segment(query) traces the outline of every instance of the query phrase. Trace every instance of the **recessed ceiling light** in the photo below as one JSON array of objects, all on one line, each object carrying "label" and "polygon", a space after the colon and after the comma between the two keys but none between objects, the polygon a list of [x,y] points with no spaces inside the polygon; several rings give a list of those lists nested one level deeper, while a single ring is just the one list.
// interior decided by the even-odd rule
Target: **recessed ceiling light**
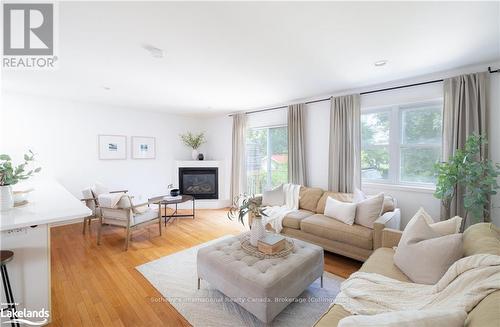
[{"label": "recessed ceiling light", "polygon": [[142,45],[142,47],[149,52],[152,57],[157,58],[163,58],[164,56],[164,51],[161,49],[153,46],[151,45],[146,44]]},{"label": "recessed ceiling light", "polygon": [[373,64],[377,67],[385,66],[387,64],[388,60],[380,60],[378,61],[377,61]]},{"label": "recessed ceiling light", "polygon": [[111,88],[107,86],[103,86],[103,89],[107,91],[111,90]]}]

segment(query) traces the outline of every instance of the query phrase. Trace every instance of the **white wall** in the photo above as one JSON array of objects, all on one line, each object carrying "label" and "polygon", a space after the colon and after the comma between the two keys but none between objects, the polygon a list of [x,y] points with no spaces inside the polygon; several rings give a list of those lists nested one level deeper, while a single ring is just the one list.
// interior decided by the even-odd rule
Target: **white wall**
[{"label": "white wall", "polygon": [[[172,174],[175,160],[190,159],[190,151],[181,144],[178,135],[189,130],[198,131],[200,127],[198,119],[160,113],[132,110],[123,108],[56,100],[48,98],[28,96],[3,92],[2,97],[2,121],[0,135],[0,152],[11,154],[16,160],[21,160],[22,153],[32,148],[38,155],[38,163],[43,167],[42,174],[53,177],[77,197],[81,197],[81,189],[99,181],[114,189],[128,189],[133,194],[145,197],[165,193],[168,184],[174,180]],[[99,160],[97,149],[97,134],[107,134],[126,135],[128,144],[128,160]],[[130,160],[130,136],[151,136],[156,138],[156,160]]]}]

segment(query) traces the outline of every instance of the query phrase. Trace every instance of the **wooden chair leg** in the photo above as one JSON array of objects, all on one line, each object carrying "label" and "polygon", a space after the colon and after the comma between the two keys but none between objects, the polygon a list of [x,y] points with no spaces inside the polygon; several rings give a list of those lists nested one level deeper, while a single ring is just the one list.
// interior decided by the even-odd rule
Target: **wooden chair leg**
[{"label": "wooden chair leg", "polygon": [[83,223],[83,229],[82,234],[85,235],[86,226],[87,220],[87,218],[84,218]]},{"label": "wooden chair leg", "polygon": [[159,231],[159,235],[162,236],[162,231],[161,224],[162,226],[161,217],[157,220],[159,220],[158,223]]},{"label": "wooden chair leg", "polygon": [[102,230],[101,232],[103,224],[102,223],[102,217],[100,217],[99,220],[99,225],[97,239],[97,245],[100,245],[101,236]]},{"label": "wooden chair leg", "polygon": [[126,236],[125,247],[124,251],[127,251],[128,249],[129,244],[129,240],[131,236],[130,232],[130,228],[131,227],[127,226]]}]

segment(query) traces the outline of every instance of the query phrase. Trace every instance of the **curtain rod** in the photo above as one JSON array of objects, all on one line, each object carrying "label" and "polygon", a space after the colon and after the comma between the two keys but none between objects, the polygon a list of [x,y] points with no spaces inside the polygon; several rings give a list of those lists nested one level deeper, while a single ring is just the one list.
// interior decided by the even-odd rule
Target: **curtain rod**
[{"label": "curtain rod", "polygon": [[[442,82],[445,80],[443,79],[437,79],[435,80],[427,81],[423,82],[415,83],[386,88],[367,91],[359,93],[361,95],[371,94],[381,92],[405,88],[417,86]],[[280,106],[262,109],[244,112],[246,114],[250,114],[275,110],[287,108],[287,104],[282,106]],[[321,102],[330,100],[332,98],[330,97],[326,98],[314,100],[305,102],[305,104],[309,104]],[[488,67],[488,73],[500,73],[500,69],[492,70],[491,67]],[[231,114],[228,116],[233,116],[236,114]]]}]

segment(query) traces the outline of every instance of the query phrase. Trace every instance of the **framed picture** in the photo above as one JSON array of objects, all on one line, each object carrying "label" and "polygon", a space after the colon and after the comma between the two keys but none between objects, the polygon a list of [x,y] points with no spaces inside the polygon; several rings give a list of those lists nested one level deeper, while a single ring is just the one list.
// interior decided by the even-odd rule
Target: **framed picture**
[{"label": "framed picture", "polygon": [[132,159],[155,159],[156,155],[155,139],[156,138],[152,137],[132,136]]},{"label": "framed picture", "polygon": [[98,140],[99,160],[127,160],[127,137],[119,135],[98,135]]}]

